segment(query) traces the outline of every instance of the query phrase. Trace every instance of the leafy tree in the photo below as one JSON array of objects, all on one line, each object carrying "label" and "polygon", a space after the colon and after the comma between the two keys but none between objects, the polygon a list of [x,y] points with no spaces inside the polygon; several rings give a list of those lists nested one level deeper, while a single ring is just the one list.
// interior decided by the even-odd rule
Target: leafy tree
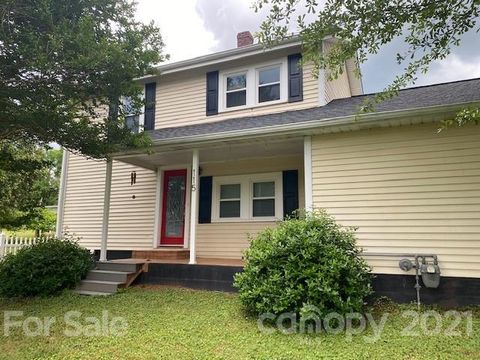
[{"label": "leafy tree", "polygon": [[[257,11],[270,4],[270,12],[261,26],[261,30],[258,35],[261,41],[269,45],[290,35],[292,25],[299,33],[303,44],[305,61],[313,61],[316,71],[320,68],[327,69],[330,77],[335,78],[343,71],[343,64],[347,59],[357,58],[359,63],[365,62],[370,54],[376,54],[382,46],[399,37],[404,37],[408,49],[403,53],[397,53],[396,62],[405,65],[404,72],[396,77],[392,83],[374,99],[364,104],[362,111],[372,111],[375,103],[395,96],[399,89],[415,82],[417,73],[426,73],[432,61],[443,60],[450,54],[452,47],[460,45],[462,35],[477,26],[480,9],[480,0],[446,0],[442,1],[420,0],[381,1],[373,0],[329,0],[320,2],[316,0],[304,0],[302,5],[299,0],[256,0],[254,7]],[[457,124],[462,125],[468,122],[480,123],[479,108],[465,109],[445,125]],[[322,40],[327,36],[333,36],[338,40],[329,53],[318,52],[322,45]]]},{"label": "leafy tree", "polygon": [[45,172],[45,176],[42,178],[42,182],[38,185],[45,189],[44,191],[45,197],[43,201],[45,205],[57,205],[58,201],[58,196],[60,180],[62,165],[63,151],[59,149],[51,149],[47,148],[44,153],[44,159],[48,167]]},{"label": "leafy tree", "polygon": [[58,158],[61,154],[60,150],[45,149],[34,144],[17,141],[0,141],[0,229],[4,228],[11,229],[27,228],[50,232],[55,220],[50,211],[45,209],[45,205],[55,205],[57,201],[58,188],[61,163]]},{"label": "leafy tree", "polygon": [[30,229],[34,229],[37,237],[45,233],[51,233],[55,231],[56,223],[56,213],[50,209],[44,208],[40,208],[35,212],[35,216],[31,218],[29,223],[23,227]]},{"label": "leafy tree", "polygon": [[121,96],[130,97],[138,109],[141,102],[141,86],[132,80],[154,71],[154,66],[165,59],[162,50],[164,45],[158,28],[152,23],[145,25],[135,20],[135,3],[128,0],[3,0],[0,5],[0,141],[17,141],[21,139],[29,143],[46,144],[55,142],[72,151],[96,158],[106,158],[108,154],[130,146],[145,146],[149,144],[147,136],[132,134],[124,125],[125,109]]}]

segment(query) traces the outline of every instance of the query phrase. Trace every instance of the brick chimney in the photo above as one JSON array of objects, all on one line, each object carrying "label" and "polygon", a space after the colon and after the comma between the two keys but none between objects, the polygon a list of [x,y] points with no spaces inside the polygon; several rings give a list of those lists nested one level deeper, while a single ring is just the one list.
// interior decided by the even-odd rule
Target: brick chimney
[{"label": "brick chimney", "polygon": [[250,31],[245,31],[237,34],[237,48],[238,48],[251,45],[253,44],[254,39]]}]

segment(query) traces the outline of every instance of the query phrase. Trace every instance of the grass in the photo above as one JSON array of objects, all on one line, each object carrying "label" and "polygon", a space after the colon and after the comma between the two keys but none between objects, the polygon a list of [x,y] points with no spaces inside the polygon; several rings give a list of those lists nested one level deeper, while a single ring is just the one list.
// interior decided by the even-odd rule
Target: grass
[{"label": "grass", "polygon": [[[52,326],[50,336],[27,337],[17,328],[7,337],[0,337],[0,359],[218,359],[399,359],[477,359],[480,349],[480,309],[473,309],[473,331],[471,336],[465,335],[465,320],[458,327],[462,336],[435,335],[401,336],[402,330],[411,323],[411,318],[402,316],[401,310],[416,310],[412,305],[405,306],[387,305],[373,309],[379,318],[383,311],[391,312],[380,340],[373,344],[365,342],[363,336],[372,334],[371,330],[348,341],[344,334],[288,335],[280,333],[266,334],[259,331],[255,319],[247,318],[243,313],[237,296],[233,294],[199,291],[176,288],[153,287],[147,288],[134,287],[111,297],[105,298],[84,297],[68,292],[53,298],[38,298],[22,300],[0,299],[1,325],[4,329],[3,312],[9,310],[23,311],[26,316],[57,317],[58,321]],[[86,324],[85,316],[94,316],[101,318],[103,310],[108,310],[110,317],[123,316],[128,322],[127,333],[121,337],[110,336],[90,337],[85,336],[71,337],[64,336],[65,324],[62,317],[69,310],[80,311]],[[449,324],[451,320],[443,323],[443,330]]]},{"label": "grass", "polygon": [[[14,231],[7,230],[3,230],[6,235],[10,237],[11,236],[30,238],[31,238],[35,237],[35,230],[23,229]],[[47,232],[42,234],[42,237],[49,237],[54,236],[54,232]]]},{"label": "grass", "polygon": [[24,229],[20,230],[12,231],[8,230],[4,230],[4,233],[8,236],[26,237],[28,238],[35,237],[35,231],[33,230],[23,230]]}]

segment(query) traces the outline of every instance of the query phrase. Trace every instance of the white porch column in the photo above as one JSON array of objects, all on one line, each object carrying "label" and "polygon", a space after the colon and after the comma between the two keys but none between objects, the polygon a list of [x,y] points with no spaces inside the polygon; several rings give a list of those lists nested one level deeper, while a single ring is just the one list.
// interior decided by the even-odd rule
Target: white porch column
[{"label": "white porch column", "polygon": [[58,197],[56,226],[55,237],[57,238],[61,238],[63,233],[64,221],[65,199],[68,173],[69,155],[68,150],[64,149],[63,150],[62,165],[61,172],[59,193]]},{"label": "white porch column", "polygon": [[190,255],[190,259],[189,264],[196,264],[196,227],[198,215],[198,204],[199,182],[199,153],[198,149],[194,149],[192,158],[191,181],[190,213],[190,228],[189,235],[190,239],[189,243]]},{"label": "white porch column", "polygon": [[153,239],[153,243],[152,241],[153,248],[157,248],[159,246],[160,228],[160,213],[161,209],[160,202],[162,183],[162,175],[161,170],[157,167],[156,174],[156,182],[155,205],[155,215],[154,224]]},{"label": "white porch column", "polygon": [[312,151],[311,136],[305,136],[304,139],[304,179],[305,185],[304,183],[305,191],[305,207],[306,211],[313,211],[313,199],[312,176]]},{"label": "white porch column", "polygon": [[103,209],[102,232],[101,244],[100,257],[100,261],[107,261],[107,252],[108,230],[109,219],[110,201],[111,191],[112,171],[113,163],[111,159],[108,159],[106,165],[105,187],[104,194],[104,205]]}]

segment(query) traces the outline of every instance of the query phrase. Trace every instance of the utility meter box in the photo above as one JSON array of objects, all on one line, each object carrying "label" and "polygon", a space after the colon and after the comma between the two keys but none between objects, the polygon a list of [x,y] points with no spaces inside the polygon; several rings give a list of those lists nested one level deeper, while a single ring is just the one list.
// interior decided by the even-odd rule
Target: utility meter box
[{"label": "utility meter box", "polygon": [[432,262],[428,263],[425,259],[420,266],[420,271],[423,283],[428,288],[438,288],[440,281],[440,268],[438,265],[437,261]]}]

